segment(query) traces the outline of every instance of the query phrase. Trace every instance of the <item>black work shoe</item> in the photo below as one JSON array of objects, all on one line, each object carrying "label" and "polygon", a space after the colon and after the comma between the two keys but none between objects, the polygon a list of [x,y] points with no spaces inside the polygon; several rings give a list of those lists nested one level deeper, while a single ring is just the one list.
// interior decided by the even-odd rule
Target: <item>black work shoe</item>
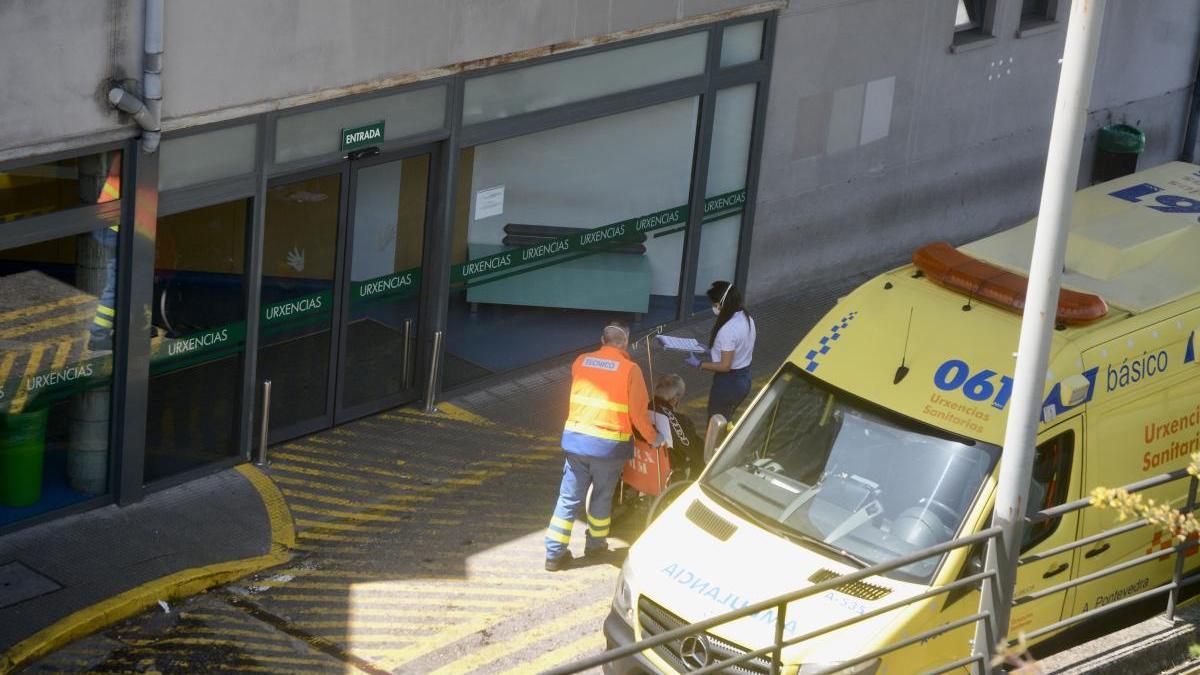
[{"label": "black work shoe", "polygon": [[547,558],[545,561],[545,570],[551,572],[564,570],[569,566],[572,560],[572,554],[568,551],[561,556],[554,558]]},{"label": "black work shoe", "polygon": [[609,557],[613,550],[606,545],[584,549],[585,550],[584,556],[588,558],[597,558],[601,559]]}]

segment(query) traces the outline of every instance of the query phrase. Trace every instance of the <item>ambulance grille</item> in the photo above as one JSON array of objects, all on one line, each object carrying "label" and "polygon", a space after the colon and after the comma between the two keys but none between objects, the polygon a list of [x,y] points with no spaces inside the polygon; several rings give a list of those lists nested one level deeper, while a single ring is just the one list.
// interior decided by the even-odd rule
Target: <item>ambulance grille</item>
[{"label": "ambulance grille", "polygon": [[[643,639],[685,626],[686,622],[656,603],[643,596],[638,600],[638,613]],[[746,654],[749,650],[706,632],[704,633],[709,649],[709,664]],[[694,669],[687,666],[681,658],[680,652],[682,640],[675,640],[653,648],[654,652],[677,672],[684,673]],[[758,656],[720,671],[740,675],[764,675],[771,673],[771,661],[768,657]]]},{"label": "ambulance grille", "polygon": [[728,540],[736,530],[736,526],[722,518],[698,500],[696,500],[687,508],[686,517],[692,522],[703,530],[722,541]]},{"label": "ambulance grille", "polygon": [[[834,590],[850,596],[870,601],[878,600],[891,593],[892,589],[860,581],[855,581],[835,588]],[[827,569],[819,569],[807,579],[814,584],[821,583],[835,578],[841,575]]]}]

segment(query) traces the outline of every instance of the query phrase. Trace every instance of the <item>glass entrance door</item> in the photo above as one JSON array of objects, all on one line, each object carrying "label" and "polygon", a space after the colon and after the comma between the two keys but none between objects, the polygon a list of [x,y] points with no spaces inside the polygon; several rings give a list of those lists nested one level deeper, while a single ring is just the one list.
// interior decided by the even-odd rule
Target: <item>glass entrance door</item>
[{"label": "glass entrance door", "polygon": [[426,224],[431,154],[420,154],[408,158],[356,163],[352,171],[352,204],[347,218],[351,223],[346,266],[348,270],[347,299],[344,306],[342,351],[338,373],[338,401],[336,423],[416,398],[416,368],[417,322],[421,298],[421,270]]},{"label": "glass entrance door", "polygon": [[[420,386],[417,374],[417,322],[421,300],[421,268],[427,223],[431,151],[403,157],[389,156],[347,161],[339,167],[274,181],[268,189],[264,227],[257,381],[272,380],[269,443],[287,439],[412,400]],[[261,397],[256,406],[256,430],[261,422]]]},{"label": "glass entrance door", "polygon": [[[329,393],[332,380],[331,361],[338,327],[333,323],[342,203],[343,174],[335,173],[273,184],[268,189],[264,220],[257,382],[272,381],[269,442],[297,436],[329,425],[333,401]],[[261,415],[261,398],[256,404],[255,416]]]}]

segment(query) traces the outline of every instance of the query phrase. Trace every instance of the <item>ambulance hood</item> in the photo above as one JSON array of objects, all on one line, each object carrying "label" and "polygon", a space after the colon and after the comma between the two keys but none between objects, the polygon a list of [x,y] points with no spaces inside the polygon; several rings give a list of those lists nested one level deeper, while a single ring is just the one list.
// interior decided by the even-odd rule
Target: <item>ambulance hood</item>
[{"label": "ambulance hood", "polygon": [[[792,354],[792,361],[806,372],[842,390],[924,423],[959,435],[1001,445],[1012,386],[1021,317],[1017,313],[990,306],[938,286],[927,279],[913,276],[915,269],[908,267],[878,276],[841,300],[810,332]],[[1087,392],[1076,392],[1075,398],[1057,405],[1054,397],[1062,397],[1058,379],[1072,375],[1071,385],[1079,390],[1078,355],[1065,355],[1067,344],[1056,333],[1045,395],[1051,418],[1070,410],[1069,402],[1078,405]],[[1053,366],[1066,360],[1069,373],[1056,374]]]},{"label": "ambulance hood", "polygon": [[[648,528],[631,551],[626,571],[636,570],[636,578],[625,577],[634,592],[687,622],[695,622],[726,613],[857,570],[818,552],[751,525],[706,496],[694,485]],[[925,587],[875,576],[845,592],[830,590],[787,605],[784,639],[797,637],[922,592]],[[869,619],[785,650],[785,661],[792,663],[839,662],[861,653],[865,645],[873,644],[899,615],[895,612]],[[708,631],[747,650],[762,648],[774,640],[775,610],[767,610]],[[697,524],[695,515],[685,515],[691,507],[735,526],[733,531],[724,542]]]}]

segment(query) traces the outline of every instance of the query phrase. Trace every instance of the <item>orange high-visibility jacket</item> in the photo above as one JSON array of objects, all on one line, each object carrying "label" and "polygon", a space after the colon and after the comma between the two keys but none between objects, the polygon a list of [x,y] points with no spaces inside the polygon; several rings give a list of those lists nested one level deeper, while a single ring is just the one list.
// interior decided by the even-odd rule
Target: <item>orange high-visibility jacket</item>
[{"label": "orange high-visibility jacket", "polygon": [[652,443],[657,434],[648,413],[648,392],[639,366],[628,357],[624,351],[605,345],[599,350],[578,356],[572,367],[572,383],[569,414],[564,429],[562,445],[567,452],[585,456],[605,458],[629,458],[632,454],[633,433]]}]

